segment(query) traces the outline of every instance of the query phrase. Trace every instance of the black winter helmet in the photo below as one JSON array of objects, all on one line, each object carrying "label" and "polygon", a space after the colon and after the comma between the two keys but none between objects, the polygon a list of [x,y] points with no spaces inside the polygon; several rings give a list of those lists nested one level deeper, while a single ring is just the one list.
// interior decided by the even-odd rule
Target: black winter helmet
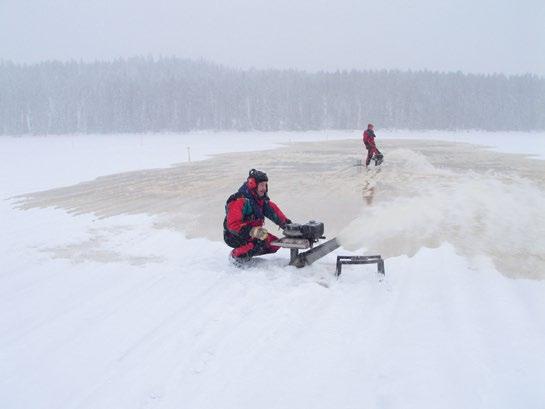
[{"label": "black winter helmet", "polygon": [[253,178],[256,182],[256,184],[260,184],[259,183],[264,181],[268,181],[268,178],[266,173],[255,169],[251,169],[249,172],[249,174],[248,178]]}]

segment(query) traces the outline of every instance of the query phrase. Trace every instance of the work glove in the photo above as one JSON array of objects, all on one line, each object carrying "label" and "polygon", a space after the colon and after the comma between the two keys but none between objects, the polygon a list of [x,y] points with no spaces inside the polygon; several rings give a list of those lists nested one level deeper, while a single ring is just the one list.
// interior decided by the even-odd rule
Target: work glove
[{"label": "work glove", "polygon": [[266,240],[268,236],[268,232],[265,228],[261,227],[253,227],[250,231],[249,233],[250,237],[260,240]]}]

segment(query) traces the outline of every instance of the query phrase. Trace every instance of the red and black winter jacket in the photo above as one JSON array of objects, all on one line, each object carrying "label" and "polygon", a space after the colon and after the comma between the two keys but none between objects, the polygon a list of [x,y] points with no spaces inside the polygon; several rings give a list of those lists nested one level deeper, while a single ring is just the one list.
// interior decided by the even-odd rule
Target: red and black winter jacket
[{"label": "red and black winter jacket", "polygon": [[374,131],[371,129],[367,129],[363,134],[363,142],[365,145],[367,149],[375,148],[375,140],[374,142],[375,136]]},{"label": "red and black winter jacket", "polygon": [[367,148],[367,164],[369,164],[369,160],[370,160],[372,155],[380,155],[380,152],[375,144],[375,132],[371,129],[367,129],[363,134],[363,142],[365,145],[366,150]]},{"label": "red and black winter jacket", "polygon": [[262,199],[258,197],[255,189],[250,190],[246,181],[240,188],[237,193],[230,196],[225,204],[226,216],[223,223],[224,229],[224,239],[227,244],[236,246],[244,244],[250,239],[249,232],[252,227],[263,226],[265,216],[279,226],[283,227],[288,219],[286,217],[276,204],[271,201],[266,193]]}]

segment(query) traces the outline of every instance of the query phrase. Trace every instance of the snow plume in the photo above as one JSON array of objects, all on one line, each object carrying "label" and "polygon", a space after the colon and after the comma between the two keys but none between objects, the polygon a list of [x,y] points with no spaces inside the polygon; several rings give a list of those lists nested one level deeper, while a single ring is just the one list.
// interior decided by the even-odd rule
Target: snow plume
[{"label": "snow plume", "polygon": [[459,253],[470,256],[486,255],[490,257],[498,270],[511,277],[545,278],[545,217],[543,213],[545,206],[545,191],[532,181],[516,176],[508,176],[491,171],[481,174],[471,171],[454,172],[436,168],[421,155],[400,150],[392,152],[390,160],[404,156],[406,160],[390,169],[386,167],[379,172],[368,172],[366,183],[369,188],[368,197],[380,191],[382,186],[397,181],[404,194],[391,200],[368,204],[357,218],[350,223],[339,235],[342,246],[350,250],[364,249],[390,257],[404,254],[412,256],[422,247],[437,247],[446,242],[451,243]]}]

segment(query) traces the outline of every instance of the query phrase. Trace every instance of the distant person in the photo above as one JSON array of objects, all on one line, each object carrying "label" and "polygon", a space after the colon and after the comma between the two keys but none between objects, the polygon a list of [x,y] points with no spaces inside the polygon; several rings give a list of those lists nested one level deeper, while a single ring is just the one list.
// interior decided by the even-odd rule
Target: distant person
[{"label": "distant person", "polygon": [[363,134],[363,142],[367,151],[367,157],[365,163],[366,167],[368,167],[372,159],[376,160],[375,161],[375,166],[382,164],[383,157],[382,153],[378,150],[375,143],[374,125],[369,122],[367,130]]},{"label": "distant person", "polygon": [[268,178],[266,173],[251,168],[247,179],[236,193],[232,194],[228,199],[225,206],[226,214],[223,225],[224,240],[226,244],[233,248],[230,254],[230,259],[235,265],[240,266],[255,256],[276,252],[281,247],[270,245],[278,238],[267,231],[263,226],[265,216],[282,228],[291,222],[284,214],[275,203],[271,202],[268,196]]}]

